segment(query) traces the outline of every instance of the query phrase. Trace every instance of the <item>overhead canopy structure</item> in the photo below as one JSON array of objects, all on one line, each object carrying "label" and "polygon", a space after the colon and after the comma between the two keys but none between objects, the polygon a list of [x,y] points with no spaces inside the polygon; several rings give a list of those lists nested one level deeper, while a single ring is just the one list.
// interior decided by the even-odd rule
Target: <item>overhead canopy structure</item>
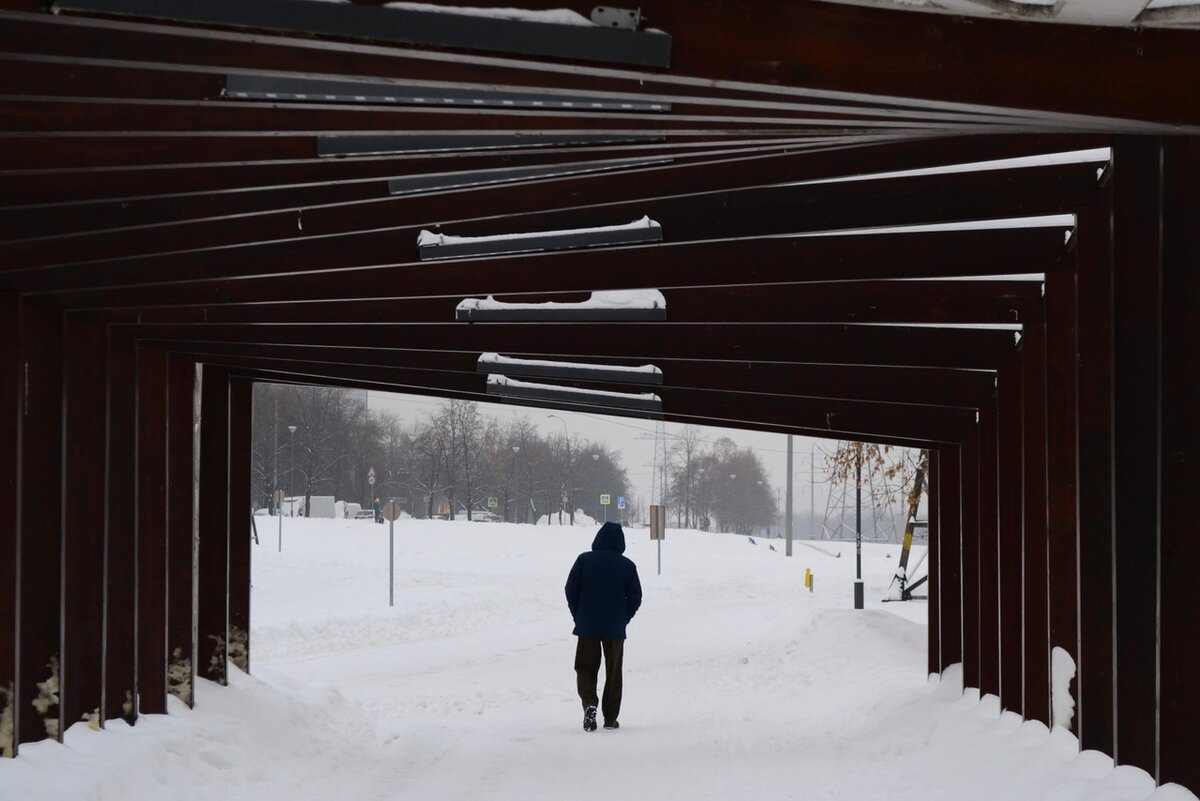
[{"label": "overhead canopy structure", "polygon": [[324,384],[660,417],[666,420],[895,443],[931,449],[929,670],[961,662],[966,682],[1022,716],[1051,723],[1051,650],[1063,648],[1077,663],[1075,730],[1083,746],[1200,790],[1193,725],[1200,712],[1192,618],[1200,556],[1189,499],[1200,480],[1200,138],[1200,40],[1188,8],[1118,1],[1058,3],[1051,11],[1000,0],[940,0],[962,16],[800,0],[662,0],[633,14],[525,0],[526,12],[465,13],[307,0],[62,0],[0,0],[0,568],[0,710],[15,722],[5,755],[78,722],[165,712],[168,692],[190,701],[197,676],[225,682],[227,659],[249,670],[249,418],[255,380]]}]

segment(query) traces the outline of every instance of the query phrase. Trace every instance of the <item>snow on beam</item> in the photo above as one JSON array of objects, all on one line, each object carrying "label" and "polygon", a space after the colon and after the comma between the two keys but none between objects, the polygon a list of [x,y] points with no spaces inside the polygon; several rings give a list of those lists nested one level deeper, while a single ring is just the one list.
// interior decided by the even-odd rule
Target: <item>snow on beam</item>
[{"label": "snow on beam", "polygon": [[644,243],[663,241],[661,225],[647,216],[626,224],[585,228],[471,237],[453,236],[422,230],[417,238],[420,260],[425,261],[446,258],[480,256]]},{"label": "snow on beam", "polygon": [[583,389],[521,381],[497,374],[489,374],[487,381],[487,393],[498,397],[507,402],[582,411],[590,410],[613,414],[630,414],[638,416],[662,416],[662,401],[660,396],[652,393],[628,393]]},{"label": "snow on beam", "polygon": [[493,296],[463,299],[456,308],[455,320],[471,322],[532,322],[549,321],[590,322],[628,322],[663,321],[667,319],[665,298],[659,290],[613,290],[592,292],[588,300],[574,303],[552,302],[528,303],[511,303],[495,300]]},{"label": "snow on beam", "polygon": [[494,353],[482,353],[477,362],[477,372],[484,372],[495,375],[539,377],[572,380],[586,380],[619,383],[662,385],[664,375],[659,367],[650,364],[635,366],[613,365],[513,358]]}]

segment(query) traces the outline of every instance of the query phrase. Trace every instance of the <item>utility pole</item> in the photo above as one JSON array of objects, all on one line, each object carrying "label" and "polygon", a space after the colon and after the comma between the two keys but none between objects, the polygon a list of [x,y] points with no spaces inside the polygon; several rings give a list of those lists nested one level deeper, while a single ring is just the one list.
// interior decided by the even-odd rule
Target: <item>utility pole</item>
[{"label": "utility pole", "polygon": [[787,461],[785,534],[786,540],[785,555],[791,558],[793,551],[793,434],[787,434]]}]

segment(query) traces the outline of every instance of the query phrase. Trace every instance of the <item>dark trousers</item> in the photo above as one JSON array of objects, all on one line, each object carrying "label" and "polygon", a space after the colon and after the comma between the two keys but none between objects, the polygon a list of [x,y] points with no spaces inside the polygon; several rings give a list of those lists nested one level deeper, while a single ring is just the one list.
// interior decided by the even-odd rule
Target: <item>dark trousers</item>
[{"label": "dark trousers", "polygon": [[[590,706],[600,706],[604,721],[616,721],[620,710],[622,694],[622,668],[624,639],[604,639],[579,636],[575,659],[578,693],[585,709]],[[597,701],[597,681],[603,653],[605,676],[602,704]]]}]

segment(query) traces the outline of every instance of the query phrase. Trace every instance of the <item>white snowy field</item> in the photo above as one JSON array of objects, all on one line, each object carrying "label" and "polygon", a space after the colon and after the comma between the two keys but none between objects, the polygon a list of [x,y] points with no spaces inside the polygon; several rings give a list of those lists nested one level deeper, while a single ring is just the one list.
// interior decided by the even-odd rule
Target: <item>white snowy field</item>
[{"label": "white snowy field", "polygon": [[[195,711],[174,702],[170,715],[143,717],[135,727],[113,722],[102,734],[77,723],[61,745],[49,741],[23,747],[17,760],[0,760],[0,798],[4,801],[206,801],[451,800],[524,801],[775,799],[897,800],[1196,801],[1180,787],[1155,788],[1149,776],[1094,752],[1079,753],[1073,735],[1001,713],[996,699],[963,692],[957,668],[938,678],[925,676],[925,603],[880,604],[898,557],[897,546],[866,546],[867,611],[852,607],[853,544],[799,544],[786,560],[781,542],[671,529],[663,546],[663,575],[656,576],[655,547],[645,530],[627,529],[628,555],[638,564],[646,599],[628,631],[621,730],[583,733],[572,665],[575,641],[561,588],[576,553],[589,547],[595,528],[407,521],[396,524],[395,608],[388,608],[387,527],[364,521],[287,519],[280,554],[272,521],[261,527],[262,544],[255,547],[250,678],[231,668],[231,687],[200,682]],[[806,566],[815,573],[815,593],[801,587]]]}]

